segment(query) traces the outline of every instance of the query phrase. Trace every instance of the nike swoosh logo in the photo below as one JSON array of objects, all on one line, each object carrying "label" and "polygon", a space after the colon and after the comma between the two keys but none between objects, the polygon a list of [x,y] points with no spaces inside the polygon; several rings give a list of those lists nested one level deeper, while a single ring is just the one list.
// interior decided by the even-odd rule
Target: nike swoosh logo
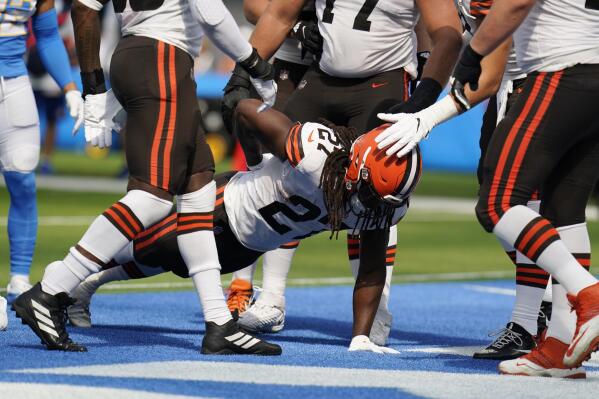
[{"label": "nike swoosh logo", "polygon": [[587,332],[588,331],[588,327],[583,333],[579,335],[575,341],[571,344],[566,353],[566,356],[571,357],[574,349],[578,343]]},{"label": "nike swoosh logo", "polygon": [[312,131],[308,137],[307,141],[309,142],[313,142],[314,141],[313,137],[314,131]]},{"label": "nike swoosh logo", "polygon": [[383,82],[381,83],[372,83],[371,86],[373,89],[381,87],[386,85],[390,82]]},{"label": "nike swoosh logo", "polygon": [[524,366],[529,366],[525,363],[523,363],[517,362],[516,365],[517,367]]}]

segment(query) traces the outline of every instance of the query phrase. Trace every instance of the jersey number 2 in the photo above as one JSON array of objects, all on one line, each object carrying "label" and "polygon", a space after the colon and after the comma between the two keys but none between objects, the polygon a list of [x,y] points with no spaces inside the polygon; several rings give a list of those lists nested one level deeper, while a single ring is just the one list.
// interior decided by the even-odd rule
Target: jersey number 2
[{"label": "jersey number 2", "polygon": [[[136,12],[145,11],[150,11],[155,10],[162,6],[165,0],[129,0],[130,5],[132,10]],[[113,0],[113,4],[115,13],[121,13],[125,10],[126,6],[127,0]]]},{"label": "jersey number 2", "polygon": [[266,222],[277,232],[282,235],[291,231],[292,229],[288,226],[277,221],[274,217],[276,214],[281,213],[289,219],[295,222],[302,222],[314,220],[319,217],[321,212],[318,206],[315,205],[303,197],[296,195],[291,195],[288,200],[294,205],[296,206],[300,205],[307,210],[303,213],[298,213],[287,205],[281,202],[276,201],[260,209],[259,212]]},{"label": "jersey number 2", "polygon": [[[363,31],[370,32],[371,23],[368,19],[370,15],[373,11],[377,4],[379,0],[365,0],[365,1],[354,20],[353,29]],[[325,23],[332,23],[334,18],[333,8],[336,0],[326,0],[326,5],[323,13],[322,22]]]}]

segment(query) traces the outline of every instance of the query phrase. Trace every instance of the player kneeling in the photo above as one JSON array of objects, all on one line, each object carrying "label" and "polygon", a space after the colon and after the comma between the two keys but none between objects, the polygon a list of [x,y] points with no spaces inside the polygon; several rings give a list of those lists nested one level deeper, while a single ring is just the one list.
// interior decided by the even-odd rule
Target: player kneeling
[{"label": "player kneeling", "polygon": [[[262,254],[288,243],[328,230],[334,235],[342,229],[360,234],[360,266],[354,291],[354,314],[353,339],[349,350],[364,350],[382,353],[396,351],[373,344],[368,337],[378,308],[386,277],[386,258],[389,229],[406,214],[409,197],[421,175],[421,160],[418,148],[403,158],[389,157],[377,149],[374,139],[384,126],[360,136],[354,129],[314,123],[295,124],[283,114],[271,109],[257,114],[259,101],[243,99],[236,111],[236,125],[251,171],[226,173],[217,177],[217,198],[215,211],[214,230],[222,273],[229,273],[250,265]],[[88,278],[74,293],[82,305],[69,310],[71,321],[77,324],[89,324],[89,313],[85,311],[91,296],[100,285],[111,281],[142,277],[169,271],[186,278],[187,270],[176,245],[176,231],[187,227],[185,223],[177,225],[176,217],[170,216],[138,235],[132,243],[115,258],[112,267]],[[256,137],[273,155],[261,155]]]}]

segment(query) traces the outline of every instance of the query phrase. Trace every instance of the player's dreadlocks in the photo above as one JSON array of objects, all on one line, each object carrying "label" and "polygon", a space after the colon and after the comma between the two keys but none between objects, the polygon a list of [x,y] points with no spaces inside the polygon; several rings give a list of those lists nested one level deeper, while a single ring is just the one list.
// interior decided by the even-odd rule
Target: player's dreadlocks
[{"label": "player's dreadlocks", "polygon": [[329,216],[329,221],[331,228],[331,238],[342,229],[342,223],[346,213],[346,204],[348,200],[348,192],[344,185],[344,178],[348,165],[349,167],[351,147],[353,143],[359,136],[357,130],[352,127],[337,126],[326,120],[322,119],[318,122],[333,130],[340,142],[341,147],[329,154],[325,162],[321,176],[319,186],[323,191],[326,209]]}]

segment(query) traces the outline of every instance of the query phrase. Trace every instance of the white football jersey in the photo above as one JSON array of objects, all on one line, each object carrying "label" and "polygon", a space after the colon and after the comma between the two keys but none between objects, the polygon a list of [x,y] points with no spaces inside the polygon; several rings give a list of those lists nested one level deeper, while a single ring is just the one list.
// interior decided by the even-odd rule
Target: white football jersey
[{"label": "white football jersey", "polygon": [[599,63],[599,3],[595,0],[538,0],[514,36],[518,63],[527,73],[534,71],[547,72],[557,71],[578,64],[592,64]]},{"label": "white football jersey", "polygon": [[131,35],[142,36],[152,38],[180,48],[188,53],[194,58],[199,55],[203,31],[197,20],[192,14],[188,0],[113,0],[114,9],[121,24],[121,31],[123,36]]},{"label": "white football jersey", "polygon": [[0,0],[0,37],[19,36],[23,36],[27,34],[27,24],[30,18],[36,12],[36,1],[14,0]]},{"label": "white football jersey", "polygon": [[[320,178],[325,161],[329,153],[339,146],[338,138],[332,130],[320,124],[314,123],[306,123],[292,128],[287,139],[287,151],[289,160],[283,161],[276,157],[264,161],[264,166],[258,170],[237,173],[228,183],[224,192],[224,201],[230,227],[238,239],[244,246],[257,251],[266,251],[275,249],[286,243],[305,238],[330,228],[322,190],[319,188]],[[350,230],[358,227],[358,218],[351,213],[344,219],[344,223]],[[407,204],[396,209],[393,219],[393,224],[397,223],[407,212]]]},{"label": "white football jersey", "polygon": [[371,76],[394,69],[403,68],[415,78],[417,69],[415,26],[419,16],[414,0],[316,0],[316,7],[320,31],[324,40],[323,53],[319,64],[322,71],[332,76],[353,78]]}]

